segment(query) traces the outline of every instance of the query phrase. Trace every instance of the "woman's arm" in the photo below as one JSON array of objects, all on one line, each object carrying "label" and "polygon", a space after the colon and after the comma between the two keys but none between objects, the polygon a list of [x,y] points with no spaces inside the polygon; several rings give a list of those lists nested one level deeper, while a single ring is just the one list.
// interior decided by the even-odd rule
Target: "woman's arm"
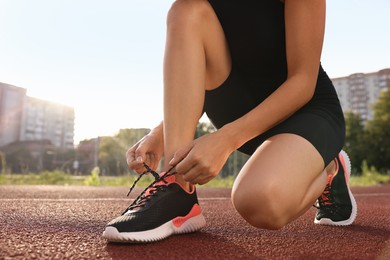
[{"label": "woman's arm", "polygon": [[287,118],[307,103],[313,96],[318,75],[325,23],[325,0],[285,0],[286,46],[288,73],[287,80],[272,94],[254,109],[242,117],[226,125],[216,132],[200,137],[192,143],[176,152],[169,165],[176,166],[177,173],[182,174],[184,179],[194,184],[202,184],[206,183],[218,174],[231,152],[238,148],[251,139],[266,131]]},{"label": "woman's arm", "polygon": [[318,75],[321,54],[324,35],[325,21],[325,0],[285,0],[285,17],[286,47],[288,74],[287,80],[272,94],[254,109],[242,117],[223,127],[220,131],[234,142],[234,148],[238,148],[249,140],[263,133],[287,118],[307,103],[313,96]]}]

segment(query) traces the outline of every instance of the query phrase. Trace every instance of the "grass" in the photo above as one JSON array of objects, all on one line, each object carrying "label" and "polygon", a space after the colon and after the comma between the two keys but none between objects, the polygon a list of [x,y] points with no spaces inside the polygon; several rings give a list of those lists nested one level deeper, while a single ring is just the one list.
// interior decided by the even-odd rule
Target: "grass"
[{"label": "grass", "polygon": [[68,185],[66,184],[72,185],[76,185],[79,181],[71,176],[67,174],[60,171],[54,171],[50,172],[46,171],[39,174],[0,174],[0,185]]},{"label": "grass", "polygon": [[[115,176],[100,176],[96,171],[92,174],[88,176],[73,176],[60,171],[46,172],[48,171],[37,174],[32,173],[23,175],[19,174],[0,174],[0,185],[56,185],[69,186],[73,185],[80,186],[131,186],[132,184],[138,176],[134,174],[123,176],[113,177]],[[387,183],[390,183],[390,175],[379,174],[375,169],[368,169],[360,176],[351,176],[350,181],[350,186],[370,186]],[[201,187],[225,187],[229,188],[232,187],[235,178],[231,175],[230,177],[222,178],[217,177],[208,183]],[[147,187],[154,179],[152,176],[144,176],[136,185],[140,187]]]},{"label": "grass", "polygon": [[354,176],[352,175],[350,179],[350,185],[353,186],[370,186],[387,183],[390,183],[390,175],[388,174],[382,174],[376,170],[377,169],[373,166],[369,167],[366,161],[363,161],[362,166],[362,174],[359,176]]},{"label": "grass", "polygon": [[[117,176],[79,176],[74,176],[58,171],[52,172],[43,172],[39,174],[29,173],[31,174],[0,174],[0,185],[42,185],[83,186],[131,186],[138,176],[137,175]],[[234,181],[234,177],[228,177],[226,178],[216,178],[202,186],[207,187],[232,187]],[[145,187],[155,180],[152,176],[144,176],[136,185],[140,187]]]},{"label": "grass", "polygon": [[374,171],[370,171],[366,172],[363,172],[363,174],[359,176],[351,176],[350,179],[350,185],[353,186],[374,186],[374,185],[390,183],[390,175],[380,174]]},{"label": "grass", "polygon": [[[128,186],[132,184],[136,177],[135,175],[129,176],[112,177],[110,176],[99,176],[97,181],[96,177],[86,176],[74,176],[67,174],[63,172],[55,172],[51,172],[50,177],[48,177],[49,174],[45,172],[38,174],[33,173],[25,174],[14,174],[0,175],[0,185],[44,185],[81,186]],[[144,177],[140,182],[141,186],[147,186],[152,179],[148,177]]]}]

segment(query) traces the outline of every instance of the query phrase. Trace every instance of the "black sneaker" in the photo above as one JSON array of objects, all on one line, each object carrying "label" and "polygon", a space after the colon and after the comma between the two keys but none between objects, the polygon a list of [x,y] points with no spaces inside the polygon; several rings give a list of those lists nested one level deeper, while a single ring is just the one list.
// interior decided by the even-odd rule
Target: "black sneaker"
[{"label": "black sneaker", "polygon": [[[158,174],[152,171],[156,179],[152,184],[148,186],[120,216],[108,223],[103,233],[103,237],[112,242],[122,242],[133,243],[158,241],[174,234],[180,234],[193,232],[198,230],[205,226],[206,222],[198,202],[195,186],[191,186],[191,192],[185,191],[180,184],[177,183],[174,175],[169,171],[165,173]],[[132,189],[137,181],[133,185]]]},{"label": "black sneaker", "polygon": [[336,167],[336,171],[334,175],[328,175],[328,182],[322,195],[318,199],[317,208],[318,210],[314,220],[315,224],[345,226],[353,223],[357,214],[357,207],[355,199],[350,189],[348,184],[351,168],[350,160],[347,154],[342,150],[335,159]]}]

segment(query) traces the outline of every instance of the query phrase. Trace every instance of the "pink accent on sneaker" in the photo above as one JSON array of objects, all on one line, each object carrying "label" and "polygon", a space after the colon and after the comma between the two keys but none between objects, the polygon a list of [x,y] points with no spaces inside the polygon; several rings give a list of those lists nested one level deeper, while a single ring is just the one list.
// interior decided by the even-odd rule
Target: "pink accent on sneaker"
[{"label": "pink accent on sneaker", "polygon": [[[176,182],[176,179],[174,175],[172,175],[165,178],[164,177],[165,182],[162,180],[156,183],[155,186],[166,186],[172,183]],[[145,193],[145,196],[149,196],[151,192],[152,191],[156,189],[154,187],[150,187]],[[165,174],[165,172],[161,172],[159,175],[160,177]]]},{"label": "pink accent on sneaker", "polygon": [[201,214],[201,209],[199,205],[197,204],[195,204],[192,208],[190,212],[185,216],[183,217],[177,217],[171,221],[177,227],[179,227],[184,224],[187,220],[193,217],[197,216]]},{"label": "pink accent on sneaker", "polygon": [[344,171],[345,178],[347,186],[349,186],[349,175],[348,170],[346,166],[345,159],[344,161],[344,157],[341,153],[340,151],[339,158],[342,165],[341,166],[343,167]]},{"label": "pink accent on sneaker", "polygon": [[[192,194],[195,190],[195,186],[191,184],[189,186],[189,190],[186,188],[180,183],[176,181],[176,175],[172,175],[165,178],[164,179],[167,183],[163,182],[165,181],[161,181],[155,184],[158,185],[168,185],[172,183],[175,183],[180,186],[183,190],[189,194]],[[159,174],[161,176],[166,173],[164,172],[163,172]]]},{"label": "pink accent on sneaker", "polygon": [[[172,176],[169,176],[163,179],[168,183],[168,184],[176,182],[176,178],[175,175],[170,175]],[[162,181],[161,181],[156,184],[161,185],[165,185],[163,184],[168,185],[166,184]],[[165,173],[166,172],[162,172],[158,175],[160,175],[160,177],[164,175]]]},{"label": "pink accent on sneaker", "polygon": [[[175,183],[179,185],[183,190],[189,194],[192,194],[195,190],[195,189],[194,185],[190,185],[190,189],[189,191],[183,187],[180,183],[176,182],[176,178],[175,175],[171,175],[169,176],[164,178],[165,182],[162,180],[156,183],[155,184],[154,186],[167,186],[172,183]],[[156,189],[152,186],[152,187],[149,188],[145,193],[146,196],[150,195],[150,192]],[[159,175],[160,177],[164,175],[165,173],[166,172],[161,172]]]}]

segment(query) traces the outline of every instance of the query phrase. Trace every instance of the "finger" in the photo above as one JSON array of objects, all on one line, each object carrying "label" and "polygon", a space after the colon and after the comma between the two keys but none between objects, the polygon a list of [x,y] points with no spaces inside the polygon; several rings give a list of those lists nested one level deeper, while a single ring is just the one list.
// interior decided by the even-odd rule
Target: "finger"
[{"label": "finger", "polygon": [[145,163],[153,170],[155,170],[155,163],[156,165],[153,154],[151,153],[147,153],[146,155],[146,159]]},{"label": "finger", "polygon": [[197,175],[189,181],[190,183],[194,185],[197,184],[202,185],[207,183],[213,179],[215,177],[208,175],[199,174]]},{"label": "finger", "polygon": [[195,183],[196,178],[198,178],[199,172],[200,171],[196,170],[196,166],[193,167],[187,171],[182,173],[180,172],[177,173],[182,174],[184,180],[193,184]]},{"label": "finger", "polygon": [[143,165],[143,164],[138,163],[135,161],[131,161],[133,162],[128,162],[129,168],[133,171],[137,172],[138,174],[142,173],[145,169]]},{"label": "finger", "polygon": [[192,144],[176,151],[176,152],[173,157],[169,163],[169,165],[174,166],[178,164],[180,162],[188,155],[191,150],[193,146]]},{"label": "finger", "polygon": [[142,173],[145,169],[144,168],[143,163],[141,163],[135,159],[135,151],[133,150],[129,150],[128,153],[126,160],[127,160],[127,163],[130,169],[137,172],[138,174]]},{"label": "finger", "polygon": [[150,155],[150,160],[152,169],[156,171],[158,166],[159,161],[158,160],[155,154],[153,153],[151,154]]},{"label": "finger", "polygon": [[143,163],[141,163],[135,160],[128,162],[129,168],[133,170],[135,170],[139,168],[142,168],[143,167]]},{"label": "finger", "polygon": [[142,164],[146,158],[144,157],[146,157],[146,153],[145,148],[141,145],[139,145],[135,151],[135,159],[137,163]]},{"label": "finger", "polygon": [[129,166],[130,166],[130,165],[135,159],[135,150],[132,148],[131,148],[127,150],[126,155],[126,161]]},{"label": "finger", "polygon": [[202,176],[200,176],[202,172],[198,171],[196,166],[189,171],[183,175],[183,179],[187,181],[192,184],[197,184],[201,177]]},{"label": "finger", "polygon": [[209,177],[204,178],[199,181],[197,181],[197,184],[202,185],[203,185],[211,181],[214,177],[213,176],[209,176]]},{"label": "finger", "polygon": [[[212,174],[213,170],[207,167],[206,167],[200,162],[195,159],[194,160],[195,164],[191,169],[184,173],[183,174],[183,179],[193,184],[201,184],[201,185],[206,183],[213,179],[215,176]],[[191,157],[191,153],[188,157],[183,160],[180,164],[186,162],[187,158]]]},{"label": "finger", "polygon": [[131,169],[134,171],[139,174],[143,173],[144,171],[145,173],[145,167],[143,165],[139,165]]}]

